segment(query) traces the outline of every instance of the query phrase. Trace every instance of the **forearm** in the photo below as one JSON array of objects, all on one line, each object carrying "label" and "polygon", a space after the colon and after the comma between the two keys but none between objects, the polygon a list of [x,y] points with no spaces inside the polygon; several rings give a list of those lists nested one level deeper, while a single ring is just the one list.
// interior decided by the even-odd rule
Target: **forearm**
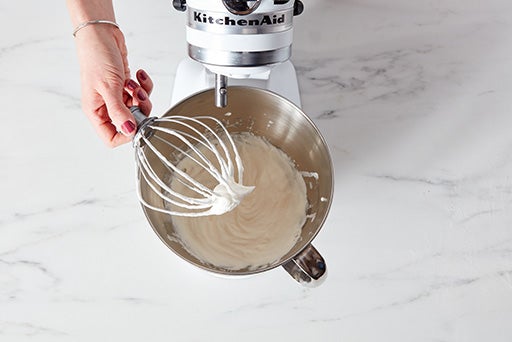
[{"label": "forearm", "polygon": [[112,0],[66,0],[67,5],[70,15],[72,23],[74,27],[78,26],[79,24],[90,20],[94,20],[101,19],[106,20],[115,21],[115,16],[113,7]]},{"label": "forearm", "polygon": [[[151,102],[148,97],[153,87],[152,81],[144,71],[139,70],[136,75],[139,83],[131,79],[127,56],[127,51],[124,37],[121,31],[113,24],[115,18],[112,0],[66,0],[67,5],[73,26],[79,60],[82,89],[82,108],[105,143],[112,147],[129,142],[135,133],[136,122],[128,107],[137,106],[146,114],[151,112]],[[103,19],[109,22],[96,22]]]}]

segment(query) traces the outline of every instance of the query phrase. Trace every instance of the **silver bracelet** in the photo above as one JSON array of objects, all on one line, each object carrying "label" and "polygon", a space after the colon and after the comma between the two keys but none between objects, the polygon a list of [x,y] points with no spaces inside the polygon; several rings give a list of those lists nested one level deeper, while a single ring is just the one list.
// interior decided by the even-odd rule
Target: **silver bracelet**
[{"label": "silver bracelet", "polygon": [[72,32],[73,37],[76,37],[77,32],[83,28],[90,25],[99,24],[107,24],[112,25],[120,29],[119,25],[116,23],[112,21],[100,19],[98,20],[92,20],[84,22],[80,24],[74,29],[73,34]]}]

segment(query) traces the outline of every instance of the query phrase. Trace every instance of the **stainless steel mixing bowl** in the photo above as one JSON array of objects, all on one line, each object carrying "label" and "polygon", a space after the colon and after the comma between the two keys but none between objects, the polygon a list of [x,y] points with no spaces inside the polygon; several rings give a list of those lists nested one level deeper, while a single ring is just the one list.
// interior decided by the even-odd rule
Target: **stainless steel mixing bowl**
[{"label": "stainless steel mixing bowl", "polygon": [[[298,282],[313,286],[321,283],[326,274],[326,265],[324,260],[310,243],[320,230],[326,218],[332,201],[333,187],[333,166],[327,144],[318,129],[305,113],[291,102],[276,94],[262,89],[246,87],[229,87],[229,104],[223,108],[216,107],[214,101],[214,90],[209,90],[198,93],[180,102],[163,115],[178,115],[186,116],[209,115],[220,119],[227,127],[229,132],[250,132],[256,135],[265,137],[268,141],[285,152],[294,162],[298,170],[304,172],[309,204],[308,217],[302,229],[301,237],[292,249],[278,261],[270,265],[266,265],[258,269],[229,270],[214,266],[198,259],[181,244],[169,216],[143,207],[148,220],[158,236],[173,252],[187,261],[203,269],[216,273],[227,275],[245,275],[262,272],[282,265]],[[159,206],[162,200],[149,191],[147,183],[142,178],[139,183],[142,197],[151,204]],[[165,156],[167,146],[163,145],[159,147]]]}]

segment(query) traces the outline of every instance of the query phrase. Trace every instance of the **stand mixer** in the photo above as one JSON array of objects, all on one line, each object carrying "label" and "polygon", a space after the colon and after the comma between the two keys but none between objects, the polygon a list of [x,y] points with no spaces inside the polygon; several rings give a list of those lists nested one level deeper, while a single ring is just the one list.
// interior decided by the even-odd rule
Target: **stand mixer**
[{"label": "stand mixer", "polygon": [[[162,205],[162,197],[154,195],[154,189],[146,177],[139,177],[139,195],[144,205],[144,211],[155,232],[171,250],[188,262],[208,271],[224,275],[248,275],[262,272],[281,266],[296,280],[307,286],[317,286],[324,280],[327,273],[325,261],[311,243],[325,221],[332,201],[333,187],[333,166],[327,144],[311,119],[300,109],[301,101],[295,68],[290,60],[293,35],[293,17],[302,13],[304,4],[298,0],[173,0],[173,6],[187,15],[186,37],[188,48],[188,57],[181,61],[177,68],[171,102],[171,107],[161,118],[189,118],[195,115],[208,115],[225,124],[228,134],[250,134],[263,139],[285,153],[303,178],[307,198],[306,219],[300,230],[300,237],[287,253],[274,262],[237,269],[216,265],[191,253],[182,240],[174,222],[165,210],[153,210]],[[147,165],[158,163],[159,156],[168,156],[177,148],[167,144],[155,149],[159,152],[148,156]],[[154,171],[163,173],[168,172],[164,166]],[[211,197],[207,195],[205,200],[209,206]],[[183,167],[183,174],[191,170],[187,167]]]},{"label": "stand mixer", "polygon": [[186,36],[188,45],[188,56],[178,65],[171,101],[173,105],[195,93],[215,87],[214,99],[216,107],[226,107],[229,96],[228,84],[254,87],[266,89],[276,93],[300,107],[301,102],[295,69],[290,60],[293,34],[293,16],[298,15],[303,11],[302,1],[293,0],[174,0],[173,4],[176,9],[187,14]]}]

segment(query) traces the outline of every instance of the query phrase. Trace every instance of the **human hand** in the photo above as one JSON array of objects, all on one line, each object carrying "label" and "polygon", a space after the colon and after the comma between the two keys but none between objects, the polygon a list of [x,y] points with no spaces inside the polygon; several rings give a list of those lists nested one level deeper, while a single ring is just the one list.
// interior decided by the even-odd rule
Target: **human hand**
[{"label": "human hand", "polygon": [[82,95],[82,108],[98,134],[107,146],[114,147],[130,142],[136,130],[136,122],[128,107],[138,105],[143,113],[149,116],[152,106],[149,96],[153,88],[153,82],[144,70],[139,70],[136,74],[137,81],[130,79],[130,70],[128,65],[127,52],[124,36],[121,31],[110,25],[93,25],[79,32],[76,36],[81,75]]}]

